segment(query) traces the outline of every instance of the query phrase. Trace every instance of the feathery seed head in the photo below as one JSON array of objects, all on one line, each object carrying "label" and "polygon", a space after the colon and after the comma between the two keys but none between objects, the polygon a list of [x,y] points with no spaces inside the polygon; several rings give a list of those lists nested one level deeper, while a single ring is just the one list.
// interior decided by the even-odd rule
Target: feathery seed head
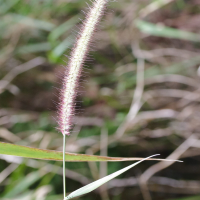
[{"label": "feathery seed head", "polygon": [[77,95],[78,84],[79,78],[81,74],[83,63],[84,65],[85,58],[88,52],[90,43],[93,35],[95,31],[97,25],[100,20],[102,14],[103,14],[106,4],[109,0],[94,0],[93,2],[93,6],[89,8],[89,12],[90,13],[86,14],[86,18],[80,30],[80,33],[76,43],[72,51],[68,65],[68,69],[66,71],[63,81],[63,88],[60,93],[61,97],[61,99],[59,111],[59,128],[62,134],[66,134],[69,135],[70,133],[70,129],[71,129],[73,125],[72,120],[72,116],[74,115],[75,109],[75,99]]}]

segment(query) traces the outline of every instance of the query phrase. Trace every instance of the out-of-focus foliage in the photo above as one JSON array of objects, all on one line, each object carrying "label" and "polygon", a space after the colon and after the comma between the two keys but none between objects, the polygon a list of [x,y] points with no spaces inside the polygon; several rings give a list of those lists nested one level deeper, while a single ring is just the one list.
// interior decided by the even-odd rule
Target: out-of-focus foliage
[{"label": "out-of-focus foliage", "polygon": [[[113,200],[125,199],[150,200],[149,193],[153,200],[182,199],[192,200],[198,198],[200,185],[199,178],[200,159],[199,138],[200,127],[199,84],[200,46],[199,42],[200,24],[200,5],[198,0],[139,0],[133,1],[126,0],[115,2],[110,2],[107,12],[94,38],[94,51],[89,56],[95,59],[88,62],[82,79],[80,96],[77,100],[77,114],[74,119],[75,125],[73,132],[67,140],[67,152],[81,153],[120,157],[145,157],[159,152],[163,158],[174,152],[173,159],[182,159],[185,163],[176,163],[172,165],[163,167],[152,162],[141,163],[139,168],[134,168],[100,189],[85,196],[78,198],[84,200],[96,199]],[[85,1],[81,0],[0,0],[0,141],[38,148],[62,151],[62,136],[56,129],[56,114],[59,91],[62,75],[67,62],[70,49],[74,43],[80,21],[84,16],[81,10],[87,11]],[[60,162],[25,159],[0,155],[0,199],[43,199],[47,200],[62,199],[62,167]],[[71,192],[91,182],[125,167],[132,163],[116,162],[114,163],[66,163],[67,192]],[[144,71],[142,66],[144,60]]]}]

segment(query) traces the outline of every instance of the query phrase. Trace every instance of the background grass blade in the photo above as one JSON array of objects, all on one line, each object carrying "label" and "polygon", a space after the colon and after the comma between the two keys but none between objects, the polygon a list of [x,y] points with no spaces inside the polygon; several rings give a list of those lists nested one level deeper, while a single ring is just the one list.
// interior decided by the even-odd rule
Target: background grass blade
[{"label": "background grass blade", "polygon": [[193,196],[191,197],[182,198],[170,199],[171,200],[199,200],[200,198],[200,196]]},{"label": "background grass blade", "polygon": [[150,35],[163,37],[179,39],[191,41],[195,42],[199,42],[200,41],[200,37],[199,34],[197,34],[190,32],[177,29],[169,27],[158,25],[151,23],[140,20],[136,20],[135,23],[136,25],[140,30],[141,31]]},{"label": "background grass blade", "polygon": [[17,48],[19,49],[16,49],[16,54],[25,54],[34,53],[41,52],[45,52],[51,49],[51,44],[48,42],[39,42],[41,43],[37,43],[21,46]]},{"label": "background grass blade", "polygon": [[73,17],[60,25],[51,31],[48,37],[48,40],[51,42],[57,41],[58,38],[62,35],[68,31],[78,22],[79,22],[78,17],[79,16],[74,16],[76,17]]},{"label": "background grass blade", "polygon": [[72,38],[68,37],[64,40],[50,52],[48,57],[51,62],[57,62],[61,55],[63,55],[64,52],[70,47],[71,47],[71,46],[73,42]]},{"label": "background grass blade", "polygon": [[33,172],[29,174],[22,180],[11,190],[2,197],[6,198],[10,198],[17,197],[15,196],[23,192],[33,184],[39,180],[44,174],[44,172],[36,171],[37,172]]}]

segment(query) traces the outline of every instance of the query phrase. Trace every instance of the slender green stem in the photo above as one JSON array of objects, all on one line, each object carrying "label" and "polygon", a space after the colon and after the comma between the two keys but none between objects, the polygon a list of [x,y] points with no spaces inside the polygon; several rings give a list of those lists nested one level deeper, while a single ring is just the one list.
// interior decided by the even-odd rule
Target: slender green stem
[{"label": "slender green stem", "polygon": [[63,134],[63,190],[64,200],[66,196],[66,183],[65,178],[66,180],[65,173],[65,152],[66,138],[66,134]]}]

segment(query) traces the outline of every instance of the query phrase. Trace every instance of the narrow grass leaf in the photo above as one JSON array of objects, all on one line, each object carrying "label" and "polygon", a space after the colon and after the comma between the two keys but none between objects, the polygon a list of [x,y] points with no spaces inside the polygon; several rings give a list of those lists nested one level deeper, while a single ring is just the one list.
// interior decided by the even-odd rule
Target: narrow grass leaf
[{"label": "narrow grass leaf", "polygon": [[70,19],[58,26],[54,29],[51,32],[48,37],[48,40],[51,42],[56,41],[61,35],[65,33],[73,27],[78,21],[78,16],[77,16],[70,18]]},{"label": "narrow grass leaf", "polygon": [[69,37],[71,36],[68,37],[57,46],[49,53],[49,56],[48,56],[51,62],[57,62],[57,61],[60,57],[70,46],[71,48],[72,42],[73,44],[72,38]]},{"label": "narrow grass leaf", "polygon": [[156,154],[151,156],[150,156],[146,158],[145,158],[142,160],[130,165],[129,166],[122,169],[107,176],[98,180],[83,187],[73,192],[66,197],[65,200],[71,199],[76,197],[81,196],[88,193],[92,191],[109,181],[123,173],[140,163],[149,158],[159,155],[160,154]]},{"label": "narrow grass leaf", "polygon": [[26,190],[28,188],[37,181],[45,174],[43,173],[42,173],[38,171],[37,172],[33,172],[24,177],[23,180],[20,181],[13,189],[3,196],[5,198],[10,198],[14,197],[19,194]]},{"label": "narrow grass leaf", "polygon": [[[59,151],[47,150],[40,149],[29,147],[18,145],[7,143],[0,142],[0,154],[10,155],[36,159],[49,160],[62,161],[63,157],[63,153]],[[112,157],[100,156],[92,155],[80,154],[70,153],[66,153],[66,161],[70,162],[71,161],[76,162],[95,161],[132,161],[141,160],[144,158],[128,158]],[[149,159],[152,160],[166,160],[164,159]]]},{"label": "narrow grass leaf", "polygon": [[16,4],[20,1],[18,0],[14,0],[10,1],[6,1],[2,3],[1,2],[0,10],[0,14],[4,14]]},{"label": "narrow grass leaf", "polygon": [[3,20],[7,21],[8,20],[9,22],[23,24],[27,26],[42,30],[49,31],[50,31],[56,26],[53,23],[38,19],[36,19],[23,15],[13,13],[9,13],[4,16]]},{"label": "narrow grass leaf", "polygon": [[186,40],[195,42],[199,42],[200,41],[200,37],[199,34],[197,34],[190,32],[177,29],[169,27],[162,25],[162,26],[140,20],[136,20],[135,23],[138,29],[141,31],[150,35],[164,37],[168,38],[172,38]]},{"label": "narrow grass leaf", "polygon": [[16,54],[22,54],[20,55],[25,54],[31,53],[44,52],[48,51],[52,48],[51,47],[50,43],[46,42],[41,42],[43,43],[37,43],[25,45],[17,48],[16,50]]}]

